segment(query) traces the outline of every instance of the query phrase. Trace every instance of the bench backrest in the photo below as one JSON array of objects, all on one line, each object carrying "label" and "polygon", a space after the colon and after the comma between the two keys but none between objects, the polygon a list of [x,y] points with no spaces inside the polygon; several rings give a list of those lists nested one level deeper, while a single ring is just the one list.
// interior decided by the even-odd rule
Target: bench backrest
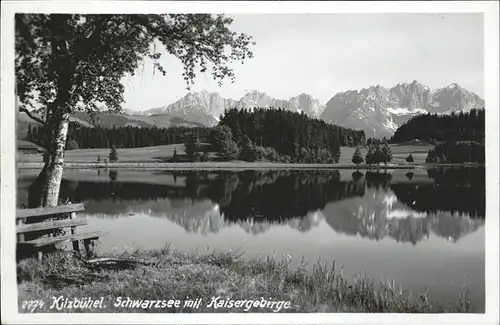
[{"label": "bench backrest", "polygon": [[[38,259],[41,260],[43,255],[44,247],[55,247],[56,245],[68,242],[72,242],[73,250],[79,252],[79,241],[83,240],[84,245],[87,252],[87,257],[91,257],[91,245],[93,248],[93,243],[103,232],[77,233],[76,226],[86,225],[87,221],[85,217],[77,217],[76,212],[84,211],[84,206],[81,202],[77,204],[64,205],[53,207],[46,207],[31,209],[20,209],[16,211],[16,232],[18,252],[18,256],[30,255],[33,251],[38,251]],[[67,229],[71,232],[61,231],[57,230]]]},{"label": "bench backrest", "polygon": [[64,205],[52,207],[44,207],[28,209],[18,209],[16,213],[16,219],[24,219],[34,217],[46,216],[60,214],[64,214],[68,213],[84,211],[85,210],[83,202],[82,203],[74,204]]},{"label": "bench backrest", "polygon": [[[18,235],[18,242],[24,242],[25,237],[24,234],[27,233],[54,229],[71,228],[71,233],[74,234],[76,226],[86,225],[87,223],[85,218],[76,218],[76,212],[84,211],[84,206],[81,202],[77,204],[74,204],[51,207],[45,207],[30,209],[18,209],[16,215],[16,232]],[[68,220],[47,220],[51,217],[55,217],[66,216]],[[48,217],[41,220],[28,220],[35,217]]]}]

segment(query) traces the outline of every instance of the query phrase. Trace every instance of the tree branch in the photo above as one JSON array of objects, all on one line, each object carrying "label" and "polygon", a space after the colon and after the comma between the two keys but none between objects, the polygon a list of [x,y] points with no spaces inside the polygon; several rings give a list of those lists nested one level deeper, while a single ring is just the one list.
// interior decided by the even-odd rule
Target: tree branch
[{"label": "tree branch", "polygon": [[26,113],[28,117],[29,117],[33,120],[43,125],[47,124],[42,120],[33,115],[32,115],[30,111],[23,107],[19,107],[19,111],[22,112]]}]

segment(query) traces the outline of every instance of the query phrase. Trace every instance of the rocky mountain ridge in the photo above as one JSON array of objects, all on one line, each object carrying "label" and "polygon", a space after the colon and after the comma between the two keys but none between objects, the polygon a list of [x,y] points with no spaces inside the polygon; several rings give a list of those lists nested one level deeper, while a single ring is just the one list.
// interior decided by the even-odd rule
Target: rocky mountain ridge
[{"label": "rocky mountain ridge", "polygon": [[448,86],[433,91],[428,87],[415,81],[411,83],[400,83],[391,88],[386,88],[379,85],[359,90],[352,90],[338,93],[329,100],[320,118],[328,122],[351,128],[364,130],[367,136],[376,137],[391,136],[398,127],[415,115],[428,113],[449,114],[453,112],[468,111],[473,108],[484,108],[484,100],[474,93],[467,90],[454,83]]},{"label": "rocky mountain ridge", "polygon": [[221,114],[228,108],[249,109],[255,107],[276,108],[280,107],[294,112],[303,113],[315,118],[319,118],[331,123],[346,127],[364,130],[368,137],[376,137],[391,136],[398,127],[415,115],[431,113],[448,114],[455,112],[468,111],[473,108],[479,108],[484,107],[484,101],[478,95],[463,88],[455,83],[439,89],[433,90],[415,80],[410,83],[399,83],[392,88],[388,88],[378,85],[358,90],[349,90],[337,93],[324,105],[310,95],[303,93],[286,100],[273,98],[265,93],[255,90],[248,92],[238,100],[224,98],[217,93],[211,93],[207,91],[191,92],[172,104],[144,111],[140,115],[146,116],[163,115],[174,116],[190,122],[198,123],[209,126],[216,125]]},{"label": "rocky mountain ridge", "polygon": [[134,114],[149,116],[167,114],[173,116],[179,117],[192,122],[196,122],[211,126],[216,124],[221,114],[223,114],[225,109],[233,108],[244,109],[251,109],[255,107],[271,108],[269,107],[283,108],[295,112],[307,114],[314,117],[318,117],[323,110],[324,106],[320,104],[319,100],[315,99],[310,95],[303,93],[291,98],[288,100],[278,99],[271,97],[265,93],[255,90],[248,92],[238,100],[224,98],[218,93],[212,93],[204,90],[199,92],[190,92],[183,97],[172,104],[147,110],[143,112]]},{"label": "rocky mountain ridge", "polygon": [[[223,97],[218,93],[211,93],[207,91],[190,92],[174,103],[140,112],[125,108],[122,114],[110,113],[105,111],[98,113],[100,124],[105,127],[135,126],[139,127],[204,126],[213,126],[217,124],[221,115],[227,108],[250,109],[255,107],[280,108],[322,119],[327,122],[350,128],[364,130],[367,137],[390,137],[398,127],[415,115],[431,113],[446,114],[484,107],[484,101],[478,95],[463,88],[455,83],[433,91],[428,87],[416,81],[409,83],[399,83],[392,88],[388,88],[378,85],[358,90],[349,90],[337,93],[324,105],[310,95],[303,93],[286,100],[273,98],[265,93],[255,90],[248,92],[238,100]],[[90,127],[91,120],[86,113],[76,112],[71,119]]]}]

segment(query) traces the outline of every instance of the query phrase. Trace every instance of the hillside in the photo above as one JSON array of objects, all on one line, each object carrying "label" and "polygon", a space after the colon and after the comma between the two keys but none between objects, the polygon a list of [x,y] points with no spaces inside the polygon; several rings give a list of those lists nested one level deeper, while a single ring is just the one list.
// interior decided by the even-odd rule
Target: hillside
[{"label": "hillside", "polygon": [[[147,128],[156,127],[160,128],[177,127],[203,127],[203,123],[191,122],[187,121],[180,117],[177,117],[165,114],[151,115],[147,116],[143,115],[132,115],[125,113],[128,110],[124,110],[123,114],[104,112],[97,113],[94,122],[92,119],[86,112],[75,112],[70,119],[71,122],[75,122],[82,126],[91,128],[92,127],[99,126],[103,128],[117,128],[130,126],[133,127]],[[17,133],[17,138],[23,140],[27,139],[29,124],[32,127],[40,125],[23,113],[18,114]],[[37,116],[36,112],[34,115]]]},{"label": "hillside", "polygon": [[[182,126],[191,127],[204,126],[200,123],[187,121],[179,117],[166,114],[160,114],[145,116],[147,115],[130,115],[125,113],[121,114],[108,112],[101,112],[96,114],[96,123],[102,127],[106,128],[117,127],[135,126],[136,127],[163,127]],[[87,113],[81,112],[75,112],[73,116],[76,121],[79,120],[93,126],[91,117]]]}]

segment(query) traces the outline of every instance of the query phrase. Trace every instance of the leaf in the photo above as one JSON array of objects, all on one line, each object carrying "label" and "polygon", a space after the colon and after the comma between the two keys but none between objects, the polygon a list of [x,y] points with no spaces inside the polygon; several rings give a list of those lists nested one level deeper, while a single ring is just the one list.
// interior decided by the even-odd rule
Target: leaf
[{"label": "leaf", "polygon": [[42,105],[51,110],[50,114],[63,110],[71,112],[82,110],[89,112],[99,111],[101,106],[116,111],[120,111],[123,100],[124,87],[121,83],[122,78],[128,74],[133,76],[146,57],[153,60],[153,74],[157,69],[164,77],[167,73],[160,61],[163,53],[157,52],[156,43],[161,44],[168,53],[178,58],[184,66],[184,76],[188,90],[194,82],[198,68],[204,73],[210,66],[213,77],[220,85],[225,78],[234,81],[234,72],[228,65],[233,61],[242,61],[253,56],[248,46],[255,44],[249,36],[230,31],[231,19],[221,15],[215,16],[208,14],[118,15],[74,15],[16,14],[16,53],[15,64],[17,91],[22,105],[28,108]]}]

